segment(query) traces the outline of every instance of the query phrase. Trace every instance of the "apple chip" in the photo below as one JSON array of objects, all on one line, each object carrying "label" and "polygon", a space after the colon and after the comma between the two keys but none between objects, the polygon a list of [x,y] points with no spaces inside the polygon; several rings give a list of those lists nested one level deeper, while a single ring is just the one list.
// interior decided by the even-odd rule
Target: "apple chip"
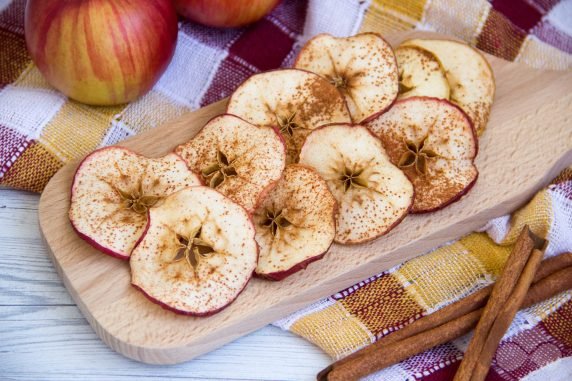
[{"label": "apple chip", "polygon": [[178,146],[175,151],[186,161],[190,168],[201,175],[206,185],[210,186],[246,208],[250,212],[254,211],[260,197],[280,178],[285,165],[285,146],[279,134],[271,127],[253,125],[233,115],[225,114],[216,117],[209,121],[195,137],[185,144]]},{"label": "apple chip", "polygon": [[482,134],[487,124],[495,92],[494,74],[487,60],[480,52],[464,43],[447,40],[413,39],[404,42],[401,46],[416,46],[429,51],[437,57],[445,70],[450,89],[450,95],[449,100],[456,104],[463,109],[472,121],[478,135]]},{"label": "apple chip", "polygon": [[439,61],[433,54],[426,50],[415,46],[401,46],[395,50],[399,74],[399,92],[398,99],[402,99],[414,96],[429,96],[438,98],[449,99],[449,85],[446,78],[445,73]]},{"label": "apple chip", "polygon": [[332,243],[335,235],[335,224],[336,202],[325,181],[312,169],[297,164],[287,165],[282,178],[264,200],[253,216],[256,230],[256,239],[260,248],[260,256],[256,270],[256,274],[262,277],[274,280],[280,280],[304,268],[310,263],[322,258]]},{"label": "apple chip", "polygon": [[256,266],[258,254],[254,227],[245,209],[211,188],[202,186],[186,188],[166,198],[160,206],[150,211],[148,231],[133,252],[130,261],[132,276],[132,285],[139,289],[152,301],[171,311],[185,315],[204,316],[216,313],[234,301],[249,281]]},{"label": "apple chip", "polygon": [[459,199],[471,189],[477,178],[478,172],[474,162],[477,152],[477,140],[475,132],[469,119],[461,109],[446,100],[422,97],[412,97],[396,102],[388,112],[371,121],[367,125],[382,141],[392,162],[400,167],[414,184],[415,196],[412,213],[423,213],[438,210]]},{"label": "apple chip", "polygon": [[363,33],[351,37],[337,38],[327,34],[320,34],[308,41],[301,50],[295,62],[294,67],[311,71],[324,77],[340,90],[347,102],[353,121],[358,123],[383,112],[394,102],[398,93],[398,74],[395,56],[391,46],[377,33]]},{"label": "apple chip", "polygon": [[80,237],[104,253],[123,259],[128,259],[132,250],[147,228],[149,209],[161,203],[165,197],[185,187],[201,184],[199,177],[194,174],[177,154],[170,154],[158,159],[146,158],[124,148],[116,147],[109,147],[95,151],[83,160],[76,171],[72,186],[69,216],[72,226]]},{"label": "apple chip", "polygon": [[241,84],[231,96],[227,108],[227,112],[238,116],[256,125],[277,127],[286,143],[287,153],[287,163],[297,162],[300,149],[307,135],[314,129],[321,125],[337,122],[350,122],[350,116],[344,99],[334,87],[318,75],[306,71],[293,69],[284,69],[271,71],[254,75]]},{"label": "apple chip", "polygon": [[344,244],[365,242],[387,233],[406,216],[413,202],[413,186],[401,170],[392,164],[381,143],[367,128],[359,125],[340,124],[325,126],[312,132],[307,138],[300,155],[300,163],[313,167],[325,179],[339,206],[339,212],[337,217],[335,241]]}]

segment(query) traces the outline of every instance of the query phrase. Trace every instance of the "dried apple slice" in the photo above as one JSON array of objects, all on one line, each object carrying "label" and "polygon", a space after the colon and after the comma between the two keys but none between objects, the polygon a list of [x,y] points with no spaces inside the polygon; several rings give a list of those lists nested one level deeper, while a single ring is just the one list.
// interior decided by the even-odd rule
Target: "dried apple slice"
[{"label": "dried apple slice", "polygon": [[260,254],[256,272],[258,276],[273,280],[281,280],[292,274],[305,268],[310,263],[323,257],[333,241],[335,234],[335,216],[337,208],[336,202],[325,181],[312,169],[296,164],[287,166],[281,179],[253,215],[256,231],[256,239],[260,248]]},{"label": "dried apple slice", "polygon": [[201,186],[186,188],[167,197],[161,205],[150,210],[149,227],[145,236],[133,252],[130,261],[132,276],[132,285],[139,289],[152,301],[167,309],[181,314],[197,316],[206,316],[216,313],[231,303],[242,291],[251,277],[256,266],[258,255],[254,226],[245,209],[211,188]]},{"label": "dried apple slice", "polygon": [[413,186],[401,170],[392,164],[381,143],[367,128],[359,125],[337,124],[322,127],[312,132],[307,138],[300,155],[300,163],[314,168],[325,179],[339,206],[339,211],[336,223],[336,242],[345,244],[365,242],[387,233],[406,216],[413,202]]},{"label": "dried apple slice", "polygon": [[460,108],[445,100],[423,97],[412,97],[396,102],[388,112],[371,121],[367,125],[382,141],[392,162],[400,167],[414,184],[415,196],[412,213],[423,213],[438,210],[459,199],[471,189],[479,175],[474,162],[477,152],[477,137],[469,119]]},{"label": "dried apple slice", "polygon": [[414,46],[401,46],[396,49],[395,53],[398,65],[399,77],[399,92],[398,99],[402,99],[414,96],[428,96],[445,99],[449,99],[449,85],[446,78],[445,73],[438,59],[430,52],[424,49]]},{"label": "dried apple slice", "polygon": [[480,52],[464,43],[455,41],[446,40],[412,39],[404,42],[401,46],[417,46],[429,51],[437,57],[445,70],[450,87],[450,95],[449,100],[456,104],[463,109],[472,121],[478,135],[482,134],[487,124],[495,92],[494,74],[487,60]]},{"label": "dried apple slice", "polygon": [[316,74],[301,70],[291,69],[284,69],[253,75],[237,88],[230,98],[227,108],[227,112],[238,116],[256,125],[278,127],[286,143],[287,153],[287,163],[297,162],[300,148],[310,131],[321,125],[336,122],[347,122],[351,120],[345,101],[336,89],[325,80]]},{"label": "dried apple slice", "polygon": [[398,93],[398,74],[395,56],[391,46],[377,33],[363,33],[351,37],[337,38],[327,34],[320,34],[308,41],[301,50],[295,62],[294,67],[311,71],[324,77],[339,89],[346,99],[353,121],[358,123],[385,111],[394,101]]},{"label": "dried apple slice", "polygon": [[265,126],[255,126],[234,115],[226,114],[215,117],[209,121],[195,137],[185,144],[178,146],[175,151],[186,161],[190,168],[201,175],[205,183],[244,207],[250,212],[254,211],[260,197],[279,180],[285,165],[285,146],[280,136],[273,128]]},{"label": "dried apple slice", "polygon": [[123,259],[128,259],[132,250],[147,228],[149,208],[160,204],[165,197],[185,187],[202,184],[199,177],[192,172],[178,155],[171,154],[155,159],[143,157],[127,149],[119,147],[106,147],[98,150],[87,156],[81,163],[76,171],[72,186],[69,216],[72,226],[80,237],[104,253]]}]

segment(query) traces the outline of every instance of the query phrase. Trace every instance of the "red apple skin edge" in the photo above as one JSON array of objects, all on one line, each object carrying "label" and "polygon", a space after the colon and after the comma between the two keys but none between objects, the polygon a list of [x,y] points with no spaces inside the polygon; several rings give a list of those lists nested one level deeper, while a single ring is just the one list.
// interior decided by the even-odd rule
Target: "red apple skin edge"
[{"label": "red apple skin edge", "polygon": [[[305,69],[304,69],[292,67],[288,68],[283,68],[268,70],[264,72],[265,74],[271,72],[275,71],[290,70],[295,70],[313,74],[323,78],[325,78],[315,73]],[[343,95],[342,98],[345,108],[349,115],[349,109],[346,98]],[[280,136],[285,144],[284,138],[281,135],[279,126],[272,126],[277,132]],[[242,82],[235,90],[235,91],[251,77],[257,74],[261,74],[263,73],[258,73],[254,74],[253,74]],[[228,102],[227,105],[226,114],[237,116],[228,112]],[[387,111],[389,108],[388,106],[383,112]],[[229,95],[229,100],[232,96],[232,93],[230,97]]]},{"label": "red apple skin edge", "polygon": [[[326,250],[322,253],[315,256],[309,258],[297,264],[286,270],[270,273],[264,274],[254,273],[255,277],[267,280],[274,281],[280,281],[299,271],[306,269],[309,264],[322,259],[326,255],[333,244],[333,239],[332,241]],[[334,208],[333,219],[334,227],[336,222],[339,211],[339,206],[338,201],[334,199],[335,203]],[[312,170],[317,173],[315,170],[308,166],[296,164]]]},{"label": "red apple skin edge", "polygon": [[187,311],[177,309],[162,302],[154,298],[148,294],[140,287],[132,283],[131,285],[136,289],[142,292],[145,297],[153,303],[158,305],[162,308],[180,315],[188,316],[193,317],[206,317],[214,315],[218,313],[233,303],[244,290],[250,279],[248,279],[244,286],[234,298],[225,305],[217,309],[210,311],[202,313],[195,313]]},{"label": "red apple skin edge", "polygon": [[[270,191],[272,191],[280,180],[282,179],[284,170],[281,175],[278,179],[271,183],[266,186],[264,190],[262,190],[257,200],[255,205],[251,211],[247,211],[252,220],[252,215],[264,200]],[[278,127],[274,126],[271,126],[274,131],[279,138],[281,142],[284,147],[284,161],[286,161],[286,145],[285,141],[283,137],[279,131]]]},{"label": "red apple skin edge", "polygon": [[267,280],[274,281],[280,281],[299,271],[306,269],[309,264],[322,259],[328,252],[331,245],[324,252],[318,255],[309,258],[297,264],[286,270],[270,273],[264,274],[254,273],[255,277]]},{"label": "red apple skin edge", "polygon": [[[106,247],[102,246],[96,242],[91,238],[84,234],[79,231],[70,219],[71,226],[78,236],[96,249],[101,252],[112,257],[126,261],[129,261],[131,255],[124,255],[126,254],[116,252]],[[149,214],[147,214],[147,224],[141,236],[136,243],[135,248],[139,244],[147,232],[149,228]]]},{"label": "red apple skin edge", "polygon": [[[340,243],[334,240],[335,243],[343,245],[354,245],[366,243],[374,240],[378,238],[387,234],[403,221],[406,216],[411,213],[414,197],[415,199],[415,189],[413,189],[411,200],[408,208],[404,212],[401,217],[394,222],[387,230],[380,234],[376,236],[366,239],[358,241],[349,241],[342,243]],[[379,140],[379,138],[370,130],[366,127],[360,124],[342,123],[331,123],[319,127],[312,131],[313,132],[331,125],[344,125],[350,127],[356,127],[358,126],[366,128],[370,135]],[[389,162],[393,165],[393,163]]]},{"label": "red apple skin edge", "polygon": [[[397,100],[397,98],[399,94],[400,93],[396,92],[395,96],[391,103],[385,108],[369,116],[360,122],[358,123],[362,124],[367,123],[367,121],[371,120],[389,110]],[[368,32],[365,34],[370,34],[375,36],[380,39],[388,45],[393,53],[394,66],[397,70],[398,66],[396,57],[394,51],[394,50],[391,44],[381,36],[381,34],[373,32]]]},{"label": "red apple skin edge", "polygon": [[[275,181],[267,185],[261,192],[259,196],[256,201],[256,203],[252,210],[248,210],[243,207],[246,211],[250,218],[252,219],[252,214],[257,208],[263,200],[268,193],[268,192],[272,190],[281,178],[282,176]],[[284,162],[286,159],[286,143],[277,126],[267,126],[272,128],[275,133],[284,147]],[[253,124],[242,118],[236,115],[226,112],[215,116],[205,123],[205,126],[215,119],[224,116],[231,116],[239,119],[249,124]],[[197,174],[197,176],[200,180],[203,185],[205,184],[204,179],[203,181],[202,176]],[[176,146],[171,152],[175,153]],[[190,171],[195,172],[187,165]],[[182,157],[181,156],[177,154],[178,157]],[[197,134],[201,132],[199,131]]]},{"label": "red apple skin edge", "polygon": [[358,241],[348,241],[343,243],[335,242],[341,245],[347,246],[348,245],[357,245],[373,241],[387,234],[397,226],[404,220],[407,215],[411,214],[412,207],[415,194],[415,191],[413,191],[412,201],[409,207],[404,212],[400,218],[398,219],[382,233],[376,236],[366,239]]},{"label": "red apple skin edge", "polygon": [[[261,192],[252,210],[251,211],[247,210],[247,211],[252,221],[252,215],[254,212],[260,205],[266,197],[269,192],[273,190],[284,174],[282,170],[282,175],[277,179],[273,182],[267,185]],[[279,138],[284,148],[284,160],[286,163],[286,143],[284,138],[280,132],[278,126],[270,126],[274,131]],[[237,116],[232,114],[227,114],[230,115]],[[239,117],[238,118],[245,120]]]},{"label": "red apple skin edge", "polygon": [[[423,100],[432,100],[440,102],[453,107],[457,109],[464,117],[467,122],[471,127],[472,132],[475,143],[475,152],[474,157],[476,158],[479,152],[479,141],[477,132],[474,126],[474,124],[470,118],[462,108],[457,105],[446,99],[424,96],[413,96],[408,98],[397,100],[392,104],[398,103],[396,102],[402,103],[414,100],[422,99]],[[368,121],[370,121],[375,118],[368,118]]]},{"label": "red apple skin edge", "polygon": [[[233,299],[223,306],[217,309],[210,311],[202,313],[195,313],[177,309],[163,302],[156,299],[151,296],[139,286],[132,283],[131,284],[134,288],[142,292],[144,296],[152,302],[158,305],[164,309],[181,315],[199,317],[206,317],[211,316],[221,311],[233,303],[244,290],[254,275],[254,270],[250,277],[246,281],[243,287],[237,294]],[[254,231],[255,231],[254,224],[251,214],[243,207],[241,205],[237,204],[245,211],[249,219],[249,221]],[[145,232],[139,240],[134,248],[134,251],[142,241],[148,230],[150,224],[148,223],[147,227]],[[257,263],[260,254],[260,250],[258,244],[256,244],[257,256],[256,261]],[[149,217],[147,221],[150,221]],[[131,258],[127,258],[128,260]]]},{"label": "red apple skin edge", "polygon": [[[389,105],[383,109],[369,116],[361,121],[352,121],[356,124],[364,124],[389,110],[393,105],[397,101],[398,93],[396,93],[395,97]],[[305,50],[310,41],[324,34],[324,33],[315,36],[309,40],[308,40],[299,53],[297,57],[292,65],[292,67],[298,70],[309,71],[304,69],[295,68],[298,61],[299,57],[303,50]],[[385,42],[391,49],[393,52],[393,48],[379,33],[371,32],[365,32],[359,34],[370,34],[375,36],[379,38]],[[394,58],[395,66],[397,69],[397,61],[394,53]],[[348,110],[347,102],[344,95],[344,101]]]},{"label": "red apple skin edge", "polygon": [[[432,97],[426,97],[417,96],[413,97],[407,98],[398,101],[401,102],[405,102],[410,101],[414,99],[430,99],[438,101],[454,107],[459,111],[460,111],[466,120],[470,124],[475,144],[475,154],[473,160],[477,157],[479,150],[479,141],[478,136],[476,130],[472,121],[464,111],[457,105],[445,99],[438,98]],[[422,214],[435,212],[444,208],[459,200],[470,191],[475,184],[478,178],[479,173],[477,168],[477,174],[471,183],[470,183],[462,190],[458,194],[454,196],[446,202],[434,208],[421,210],[415,210],[411,209],[410,214]]]},{"label": "red apple skin edge", "polygon": [[50,84],[66,95],[83,103],[95,105],[115,105],[129,102],[149,91],[166,69],[174,53],[178,32],[178,22],[176,12],[171,0],[133,0],[128,2],[119,0],[29,0],[26,7],[25,20],[25,33],[27,46],[33,60]]},{"label": "red apple skin edge", "polygon": [[230,28],[244,26],[257,21],[273,10],[282,0],[175,0],[174,2],[178,13],[189,20],[209,26]]},{"label": "red apple skin edge", "polygon": [[194,185],[197,186],[205,186],[205,183],[201,175],[192,170],[183,158],[173,150],[169,153],[175,156],[182,161],[185,165],[189,172],[193,173],[198,180],[199,181],[199,185]]},{"label": "red apple skin edge", "polygon": [[[120,259],[125,260],[129,260],[131,254],[119,253],[114,251],[109,248],[103,246],[98,243],[88,236],[79,231],[73,221],[67,216],[73,229],[79,237],[95,248],[99,251],[107,255]],[[111,149],[120,148],[139,156],[141,156],[131,150],[123,147],[113,146],[108,146],[110,147],[105,147],[95,150],[82,159],[77,168],[74,175],[70,189],[70,195],[73,195],[74,191],[73,187],[75,183],[78,171],[86,160],[93,154],[96,152],[98,152]],[[134,247],[136,247],[141,241],[145,235],[149,227],[149,212],[147,212],[147,224],[142,234],[139,238]]]},{"label": "red apple skin edge", "polygon": [[422,210],[411,210],[409,214],[415,215],[424,214],[438,211],[460,200],[464,196],[472,189],[475,184],[477,180],[479,175],[477,170],[477,174],[471,183],[468,184],[463,190],[446,202],[434,208]]}]

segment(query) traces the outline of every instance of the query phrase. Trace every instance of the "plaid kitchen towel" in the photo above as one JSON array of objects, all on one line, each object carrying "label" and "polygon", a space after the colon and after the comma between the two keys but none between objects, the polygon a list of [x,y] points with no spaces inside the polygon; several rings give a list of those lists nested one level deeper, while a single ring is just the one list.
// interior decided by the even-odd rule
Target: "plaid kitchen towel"
[{"label": "plaid kitchen towel", "polygon": [[40,192],[54,173],[66,163],[83,156],[99,147],[116,143],[121,140],[159,125],[184,113],[228,96],[238,84],[254,73],[291,64],[300,46],[313,35],[326,32],[341,36],[363,31],[376,31],[383,34],[417,28],[458,36],[483,50],[509,60],[521,61],[532,66],[553,69],[565,69],[572,66],[572,2],[552,0],[406,0],[285,0],[267,17],[255,25],[245,28],[223,30],[204,27],[187,22],[181,22],[176,51],[171,65],[151,92],[128,105],[113,107],[92,107],[70,100],[49,86],[31,60],[25,46],[23,22],[25,0],[0,0],[0,186],[4,186]]},{"label": "plaid kitchen towel", "polygon": [[250,27],[224,30],[205,27],[185,21],[181,22],[175,55],[165,74],[148,94],[127,105],[114,107],[91,107],[68,99],[49,85],[32,62],[25,45],[23,21],[25,0],[0,1],[0,186],[4,186],[40,192],[56,171],[66,163],[85,155],[98,147],[114,144],[128,137],[155,127],[182,114],[226,97],[243,81],[252,74],[282,66],[289,66],[302,41],[313,35],[324,32],[340,35],[355,34],[358,30],[367,4],[357,0],[284,0],[269,16]]},{"label": "plaid kitchen towel", "polygon": [[[513,214],[492,220],[479,232],[468,235],[455,242],[369,278],[316,303],[273,324],[302,336],[322,348],[335,359],[341,358],[412,322],[464,297],[492,283],[499,274],[523,226],[528,224],[536,234],[547,237],[550,243],[546,251],[546,257],[572,251],[572,169],[567,169],[545,189],[541,191],[524,207]],[[537,380],[542,376],[545,380],[572,380],[572,289],[557,296],[519,312],[496,353],[487,381]],[[402,381],[407,380],[443,381],[452,379],[470,339],[470,335],[432,349],[370,376],[366,380]]]},{"label": "plaid kitchen towel", "polygon": [[[186,112],[228,96],[238,84],[253,73],[291,64],[300,46],[311,36],[323,32],[341,36],[363,31],[375,31],[384,34],[418,28],[456,36],[483,50],[508,60],[523,62],[533,67],[564,70],[572,67],[572,1],[544,0],[372,0],[285,0],[267,17],[253,26],[238,29],[218,30],[181,21],[176,53],[170,67],[150,93],[130,104],[116,107],[91,107],[69,100],[48,85],[30,59],[25,47],[23,26],[24,0],[0,0],[0,185],[39,192],[60,167],[98,147],[108,145],[161,124]],[[467,236],[456,242],[363,281],[276,323],[314,342],[335,358],[340,358],[492,282],[500,271],[521,226],[528,223],[536,233],[547,234],[551,243],[546,255],[572,250],[572,170],[567,170],[525,207],[512,215],[492,220],[484,231]],[[520,312],[497,352],[488,380],[534,380],[571,379],[572,359],[572,292],[568,292]],[[451,380],[467,342],[465,337],[414,357],[368,378],[372,380]]]}]

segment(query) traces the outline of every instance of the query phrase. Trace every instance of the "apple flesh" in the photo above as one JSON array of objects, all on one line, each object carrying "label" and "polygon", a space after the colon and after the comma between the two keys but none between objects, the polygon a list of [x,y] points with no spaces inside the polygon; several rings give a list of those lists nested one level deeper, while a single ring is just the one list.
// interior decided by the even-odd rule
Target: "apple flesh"
[{"label": "apple flesh", "polygon": [[345,97],[353,122],[360,123],[381,113],[391,106],[398,94],[398,75],[396,59],[391,47],[378,33],[362,33],[351,37],[338,38],[327,34],[317,35],[306,43],[301,50],[294,64],[295,68],[307,70],[322,76],[338,89]]},{"label": "apple flesh", "polygon": [[494,74],[486,58],[477,50],[464,43],[450,40],[416,39],[404,41],[401,46],[413,46],[427,50],[436,56],[444,68],[450,89],[449,100],[460,107],[470,118],[478,135],[483,133],[487,124],[495,93],[495,85]]},{"label": "apple flesh", "polygon": [[186,188],[167,197],[161,205],[149,211],[149,227],[144,237],[133,252],[130,261],[132,277],[132,285],[142,291],[149,299],[165,308],[180,314],[196,316],[207,316],[216,313],[234,301],[251,278],[257,263],[258,249],[255,239],[255,230],[249,215],[243,208],[213,189],[202,186]]},{"label": "apple flesh", "polygon": [[413,186],[404,173],[391,162],[379,139],[374,136],[366,127],[360,125],[340,124],[332,124],[316,129],[308,136],[300,154],[300,163],[314,168],[327,183],[330,190],[338,202],[339,208],[336,224],[336,242],[344,244],[354,244],[366,242],[387,233],[398,224],[408,213],[413,202],[414,191]]},{"label": "apple flesh", "polygon": [[50,84],[66,95],[80,102],[93,105],[116,105],[131,101],[149,91],[166,69],[174,53],[178,31],[177,15],[171,0],[96,0],[92,1],[74,0],[28,0],[25,17],[25,31],[27,47],[34,62]]},{"label": "apple flesh", "polygon": [[281,69],[253,75],[240,85],[231,96],[227,108],[227,112],[239,116],[256,125],[277,127],[286,144],[288,164],[297,162],[300,149],[307,135],[314,129],[324,124],[350,122],[351,118],[343,97],[328,81],[316,74],[304,70],[292,69]]},{"label": "apple flesh", "polygon": [[154,159],[141,156],[127,149],[119,147],[109,147],[94,151],[83,160],[76,171],[72,185],[69,215],[72,226],[79,236],[104,253],[122,259],[128,259],[133,249],[148,227],[148,212],[150,208],[159,205],[166,196],[185,187],[202,184],[199,177],[192,172],[181,158],[174,154],[169,154],[161,158]]},{"label": "apple flesh", "polygon": [[478,171],[474,163],[478,148],[476,133],[469,118],[460,108],[446,100],[426,97],[412,97],[397,101],[389,111],[366,124],[381,140],[392,162],[403,170],[414,185],[415,197],[411,213],[425,213],[438,210],[458,200],[472,188],[478,177]]},{"label": "apple flesh", "polygon": [[174,2],[178,13],[189,20],[209,26],[220,27],[240,27],[257,21],[270,12],[281,0],[175,0]]},{"label": "apple flesh", "polygon": [[272,191],[265,198],[253,215],[256,232],[256,239],[260,249],[260,254],[256,272],[257,276],[272,280],[281,280],[305,268],[309,264],[323,257],[332,243],[335,235],[335,219],[337,208],[336,201],[325,182],[313,169],[297,164],[293,164],[286,167],[283,176]]},{"label": "apple flesh", "polygon": [[430,52],[421,48],[414,46],[400,46],[395,51],[398,65],[399,75],[399,92],[398,99],[403,99],[414,96],[428,96],[438,98],[449,99],[450,91],[445,72],[439,60]]},{"label": "apple flesh", "polygon": [[175,152],[182,157],[191,169],[202,176],[204,183],[220,192],[244,207],[250,212],[254,211],[258,203],[280,178],[285,166],[285,146],[280,136],[273,128],[266,126],[255,126],[236,116],[228,114],[222,114],[209,121],[195,137],[186,143],[176,147]]}]

